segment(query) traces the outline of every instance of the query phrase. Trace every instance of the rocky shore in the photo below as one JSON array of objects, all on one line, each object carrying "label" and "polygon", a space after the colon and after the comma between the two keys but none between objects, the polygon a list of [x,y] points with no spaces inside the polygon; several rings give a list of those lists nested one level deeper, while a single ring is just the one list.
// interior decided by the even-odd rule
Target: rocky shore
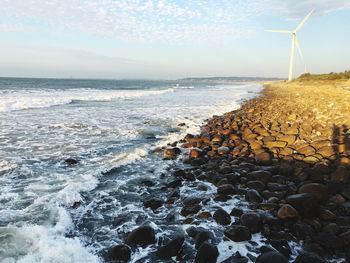
[{"label": "rocky shore", "polygon": [[[164,150],[164,158],[171,159],[187,156],[183,160],[188,166],[172,168],[169,175],[164,175],[166,183],[162,184],[160,190],[167,195],[166,200],[155,196],[144,200],[144,206],[156,211],[161,207],[179,206],[177,224],[188,225],[184,234],[175,235],[167,240],[157,240],[155,229],[150,226],[144,225],[131,231],[125,238],[125,244],[114,247],[109,253],[108,258],[115,261],[126,262],[130,259],[133,248],[138,246],[145,247],[156,243],[155,254],[161,263],[173,258],[178,262],[212,263],[217,262],[233,263],[254,262],[263,263],[286,262],[306,263],[339,262],[350,262],[350,95],[348,82],[311,82],[274,83],[266,85],[260,96],[247,102],[239,109],[220,116],[213,116],[202,128],[200,134],[189,134],[181,141]],[[217,246],[221,239],[231,242],[232,248],[241,242],[249,242],[253,248],[246,254],[234,253],[223,261],[218,261],[219,253]],[[186,195],[186,191],[180,190],[185,184],[205,193],[209,191],[206,183],[210,183],[216,189],[204,197]],[[220,227],[214,229],[200,227],[203,221],[213,222]],[[263,244],[259,244],[252,238],[259,233],[263,238]],[[224,204],[232,204],[231,200],[239,200],[247,207]],[[184,246],[186,240],[193,245],[192,250]],[[207,210],[207,203],[215,204],[213,210]],[[295,250],[291,244],[295,244],[300,248]]]}]

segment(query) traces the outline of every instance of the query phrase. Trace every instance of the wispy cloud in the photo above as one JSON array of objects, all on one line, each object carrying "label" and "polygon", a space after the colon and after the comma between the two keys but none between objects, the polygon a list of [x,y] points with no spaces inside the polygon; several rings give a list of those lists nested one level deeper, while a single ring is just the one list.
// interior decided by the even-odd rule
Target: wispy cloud
[{"label": "wispy cloud", "polygon": [[61,0],[42,1],[38,0],[3,0],[0,11],[0,30],[5,28],[10,30],[13,22],[40,29],[47,27],[57,30],[62,29],[76,30],[95,35],[100,35],[129,41],[144,42],[173,42],[193,41],[206,42],[215,40],[220,41],[224,39],[238,37],[248,37],[254,34],[254,29],[251,22],[252,19],[264,14],[275,15],[284,15],[290,18],[300,18],[309,10],[313,8],[320,14],[341,8],[350,7],[349,0],[309,0],[301,1],[287,0],[283,1],[277,0],[205,0],[201,1],[171,0],[74,0],[67,1]]}]

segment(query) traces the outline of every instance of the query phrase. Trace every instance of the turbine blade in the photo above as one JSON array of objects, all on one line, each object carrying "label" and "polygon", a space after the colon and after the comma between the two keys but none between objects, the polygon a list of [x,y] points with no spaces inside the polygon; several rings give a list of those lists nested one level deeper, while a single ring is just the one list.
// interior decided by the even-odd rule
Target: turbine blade
[{"label": "turbine blade", "polygon": [[284,33],[291,34],[292,32],[288,30],[265,30],[268,32],[280,33]]},{"label": "turbine blade", "polygon": [[300,44],[297,38],[295,36],[295,44],[297,48],[299,55],[302,60],[303,62],[304,60],[304,59],[300,46]]},{"label": "turbine blade", "polygon": [[308,19],[314,11],[314,8],[300,23],[294,31],[295,32],[299,31],[303,26]]},{"label": "turbine blade", "polygon": [[304,73],[308,72],[307,71],[307,67],[301,50],[300,44],[297,38],[295,36],[295,44],[297,48],[298,52],[299,55],[304,65]]}]

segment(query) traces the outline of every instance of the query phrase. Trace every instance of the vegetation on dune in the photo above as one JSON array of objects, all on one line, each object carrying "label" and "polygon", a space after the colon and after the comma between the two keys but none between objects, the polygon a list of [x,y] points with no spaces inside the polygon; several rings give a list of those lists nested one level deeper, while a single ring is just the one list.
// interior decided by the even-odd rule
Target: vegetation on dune
[{"label": "vegetation on dune", "polygon": [[300,76],[296,79],[301,81],[306,80],[339,80],[350,79],[350,70],[342,72],[338,73],[336,73],[332,72],[327,74],[315,74],[305,73]]}]

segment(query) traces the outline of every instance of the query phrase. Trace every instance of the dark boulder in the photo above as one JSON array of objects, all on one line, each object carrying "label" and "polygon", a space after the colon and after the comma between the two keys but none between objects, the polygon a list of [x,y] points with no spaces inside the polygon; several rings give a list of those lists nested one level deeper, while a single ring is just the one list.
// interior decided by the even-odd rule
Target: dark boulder
[{"label": "dark boulder", "polygon": [[222,225],[227,225],[231,223],[231,217],[224,209],[220,208],[221,209],[216,210],[213,215],[214,220],[218,223]]},{"label": "dark boulder", "polygon": [[219,252],[216,246],[213,245],[206,242],[204,242],[198,249],[195,260],[195,263],[216,263],[217,259],[219,255]]},{"label": "dark boulder", "polygon": [[246,263],[248,262],[248,258],[247,258],[243,256],[238,252],[236,252],[236,253],[223,261],[220,263]]},{"label": "dark boulder", "polygon": [[261,227],[261,218],[259,214],[254,212],[246,212],[248,213],[244,213],[240,218],[242,225],[246,226],[250,231],[252,233],[256,233],[260,231]]},{"label": "dark boulder", "polygon": [[270,243],[272,247],[273,247],[286,257],[287,257],[288,259],[292,252],[287,240],[283,239],[279,239],[281,240],[270,240]]},{"label": "dark boulder", "polygon": [[162,206],[163,202],[161,199],[155,197],[151,197],[146,199],[143,201],[143,203],[146,208],[151,208],[152,210],[156,210],[158,208]]},{"label": "dark boulder", "polygon": [[236,242],[247,241],[251,239],[251,234],[249,230],[246,226],[238,225],[234,225],[226,228],[224,231],[225,236],[232,240]]},{"label": "dark boulder", "polygon": [[65,163],[69,165],[74,165],[78,163],[78,160],[77,160],[73,158],[67,158],[66,160],[65,158]]},{"label": "dark boulder", "polygon": [[307,193],[303,193],[299,194],[289,195],[286,199],[287,203],[294,207],[299,213],[301,215],[304,217],[309,218],[313,218],[319,215],[320,211],[320,209],[318,201],[314,196],[313,194]]},{"label": "dark boulder", "polygon": [[259,192],[253,189],[251,189],[247,191],[245,195],[246,199],[250,202],[257,203],[261,203],[263,201],[263,197],[261,196]]},{"label": "dark boulder", "polygon": [[182,247],[182,246],[184,242],[184,238],[183,236],[179,236],[169,241],[167,244],[160,247],[158,249],[156,253],[157,256],[163,259],[169,259],[172,257],[177,256]]},{"label": "dark boulder", "polygon": [[259,255],[255,262],[256,263],[288,263],[288,262],[287,258],[280,253],[279,252],[271,251],[269,252],[264,253],[260,255]]},{"label": "dark boulder", "polygon": [[294,263],[325,263],[328,262],[321,257],[315,253],[308,252],[304,252],[300,254],[296,257]]},{"label": "dark boulder", "polygon": [[219,186],[218,185],[217,192],[218,194],[224,196],[230,195],[234,195],[236,192],[236,191],[233,185],[229,184],[224,184]]},{"label": "dark boulder", "polygon": [[130,261],[131,257],[131,250],[129,246],[125,245],[116,245],[109,251],[107,255],[107,259],[111,261],[123,262],[127,262]]},{"label": "dark boulder", "polygon": [[140,246],[145,247],[149,245],[154,244],[156,241],[155,232],[153,228],[149,226],[142,226],[135,229],[129,233],[126,239],[126,244],[130,245],[131,246]]}]

